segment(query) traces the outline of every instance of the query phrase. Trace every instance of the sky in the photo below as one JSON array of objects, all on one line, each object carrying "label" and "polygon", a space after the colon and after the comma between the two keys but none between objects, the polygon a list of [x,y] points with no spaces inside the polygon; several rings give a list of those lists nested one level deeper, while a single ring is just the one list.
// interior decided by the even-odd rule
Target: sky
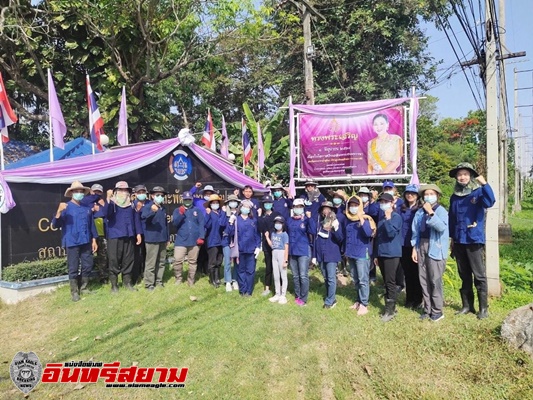
[{"label": "sky", "polygon": [[[427,23],[424,28],[429,39],[429,52],[437,60],[444,61],[438,66],[437,76],[442,76],[438,86],[427,93],[440,99],[437,106],[440,118],[449,117],[458,118],[465,117],[469,110],[474,110],[478,108],[471,92],[464,74],[459,67],[452,68],[454,73],[448,80],[449,72],[448,68],[457,63],[457,59],[448,41],[444,32],[438,30]],[[514,106],[514,76],[513,69],[524,70],[533,69],[533,24],[530,19],[533,12],[533,0],[506,0],[506,22],[505,27],[507,52],[527,51],[525,57],[509,59],[505,61],[510,113],[513,120]],[[473,57],[473,50],[456,18],[452,18],[452,27],[458,38],[467,60]],[[533,87],[532,71],[527,73],[518,73],[518,87]],[[533,92],[521,90],[518,104],[533,104]],[[521,108],[522,113],[531,116],[532,109]],[[478,67],[473,67],[474,75],[478,74]],[[472,75],[467,70],[469,78],[473,80]],[[530,117],[527,125],[532,126]],[[462,62],[463,55],[459,54]]]}]

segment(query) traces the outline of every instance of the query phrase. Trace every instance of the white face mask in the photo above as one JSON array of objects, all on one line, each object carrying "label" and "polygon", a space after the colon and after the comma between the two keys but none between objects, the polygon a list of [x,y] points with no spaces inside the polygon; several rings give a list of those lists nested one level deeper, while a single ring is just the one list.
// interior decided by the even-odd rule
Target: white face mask
[{"label": "white face mask", "polygon": [[369,198],[366,196],[362,196],[360,197],[362,202],[364,203],[368,202]]},{"label": "white face mask", "polygon": [[387,190],[389,191],[385,191],[383,192],[391,195],[394,196],[394,190]]},{"label": "white face mask", "polygon": [[304,209],[300,207],[297,207],[293,208],[293,213],[296,215],[302,215],[304,213]]},{"label": "white face mask", "polygon": [[357,214],[359,209],[359,207],[349,207],[349,212],[352,214]]},{"label": "white face mask", "polygon": [[238,206],[238,202],[234,201],[230,201],[228,204],[230,208],[234,209]]},{"label": "white face mask", "polygon": [[427,202],[432,205],[436,203],[437,201],[437,196],[435,195],[426,195],[428,196],[424,196],[424,201]]},{"label": "white face mask", "polygon": [[280,231],[282,229],[283,225],[281,224],[275,224],[274,226],[277,231]]},{"label": "white face mask", "polygon": [[386,203],[380,203],[380,209],[383,211],[389,210],[392,206],[392,204],[388,202]]},{"label": "white face mask", "polygon": [[211,203],[211,209],[214,210],[218,210],[220,207],[221,206],[217,203],[213,203],[212,205]]}]

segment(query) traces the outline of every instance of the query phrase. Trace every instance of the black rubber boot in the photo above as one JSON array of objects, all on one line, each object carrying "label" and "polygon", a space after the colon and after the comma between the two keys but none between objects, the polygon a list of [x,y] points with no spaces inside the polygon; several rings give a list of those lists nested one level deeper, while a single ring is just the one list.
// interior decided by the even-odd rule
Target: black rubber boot
[{"label": "black rubber boot", "polygon": [[89,289],[88,288],[89,281],[89,277],[82,277],[81,279],[80,294],[89,294],[91,293]]},{"label": "black rubber boot", "polygon": [[396,302],[393,300],[388,300],[387,298],[385,306],[385,311],[381,318],[382,322],[387,322],[391,320],[395,317],[396,312],[395,308]]},{"label": "black rubber boot", "polygon": [[114,293],[118,293],[118,277],[115,275],[110,274],[109,276],[109,280],[111,284],[111,292]]},{"label": "black rubber boot", "polygon": [[123,275],[123,284],[125,288],[131,291],[138,291],[138,289],[133,286],[132,283],[131,279],[131,275]]},{"label": "black rubber boot", "polygon": [[477,318],[480,319],[488,318],[489,317],[488,310],[488,301],[487,292],[482,292],[478,291],[479,311],[478,315],[477,313]]},{"label": "black rubber boot", "polygon": [[80,298],[78,290],[78,280],[76,279],[70,279],[69,281],[70,285],[70,289],[72,298],[72,301],[76,302],[80,300]]},{"label": "black rubber boot", "polygon": [[219,269],[220,268],[216,267],[214,269],[214,286],[215,288],[219,288],[220,284],[219,273]]},{"label": "black rubber boot", "polygon": [[469,290],[470,291],[460,291],[462,302],[462,308],[454,314],[459,315],[465,315],[469,313],[474,313],[475,315],[476,311],[474,307],[474,295],[473,291]]}]

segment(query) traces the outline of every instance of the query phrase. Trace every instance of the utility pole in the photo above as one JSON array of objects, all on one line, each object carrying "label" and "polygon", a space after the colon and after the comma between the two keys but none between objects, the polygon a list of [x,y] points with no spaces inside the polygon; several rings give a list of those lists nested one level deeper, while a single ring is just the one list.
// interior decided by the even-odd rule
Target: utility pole
[{"label": "utility pole", "polygon": [[514,123],[515,131],[517,134],[514,138],[514,196],[513,213],[521,211],[520,194],[520,187],[521,183],[520,174],[520,158],[519,153],[521,150],[521,146],[519,146],[519,139],[521,139],[521,132],[519,128],[519,117],[518,106],[519,102],[518,91],[518,77],[517,70],[518,69],[514,68]]},{"label": "utility pole", "polygon": [[310,105],[314,105],[315,101],[314,96],[314,87],[313,66],[312,61],[316,54],[311,38],[312,34],[311,29],[311,15],[315,16],[321,19],[325,20],[324,16],[318,12],[314,6],[310,4],[308,0],[288,0],[298,8],[302,16],[304,45],[303,48],[303,57],[304,77],[305,81],[304,85],[305,89],[306,104]]},{"label": "utility pole", "polygon": [[[507,124],[507,95],[506,91],[505,60],[500,57],[499,68],[500,73],[499,75],[500,79],[499,86],[500,90],[499,103],[499,124],[498,128],[499,144],[500,183],[499,193],[500,213],[499,219],[500,241],[511,242],[511,228],[508,222],[508,189],[507,191],[508,171],[507,161],[508,155]],[[499,0],[499,5],[498,26],[495,27],[499,37],[498,56],[502,56],[505,49],[505,0]]]},{"label": "utility pole", "polygon": [[[491,10],[491,0],[486,0],[485,5],[486,17],[485,21],[486,33],[486,57],[485,61],[486,107],[486,146],[487,180],[491,185],[496,199],[499,200],[500,184],[499,160],[498,147],[499,142],[498,131],[498,100],[496,58],[496,33],[498,28],[494,26]],[[486,261],[488,290],[489,294],[498,296],[502,293],[499,280],[499,231],[498,227],[501,204],[497,201],[495,205],[487,210],[486,219]]]}]

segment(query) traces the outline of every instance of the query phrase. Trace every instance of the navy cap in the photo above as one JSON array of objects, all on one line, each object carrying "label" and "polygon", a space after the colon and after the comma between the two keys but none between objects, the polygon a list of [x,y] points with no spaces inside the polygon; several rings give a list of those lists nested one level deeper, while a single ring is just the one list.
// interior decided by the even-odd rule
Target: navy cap
[{"label": "navy cap", "polygon": [[274,201],[273,197],[269,195],[266,195],[262,197],[261,202],[264,203],[273,203]]},{"label": "navy cap", "polygon": [[193,197],[190,191],[186,191],[182,193],[182,199],[185,200],[192,200],[193,198]]},{"label": "navy cap", "polygon": [[390,180],[385,180],[383,183],[382,187],[384,188],[385,187],[390,187],[394,188],[395,186],[394,182]]}]

